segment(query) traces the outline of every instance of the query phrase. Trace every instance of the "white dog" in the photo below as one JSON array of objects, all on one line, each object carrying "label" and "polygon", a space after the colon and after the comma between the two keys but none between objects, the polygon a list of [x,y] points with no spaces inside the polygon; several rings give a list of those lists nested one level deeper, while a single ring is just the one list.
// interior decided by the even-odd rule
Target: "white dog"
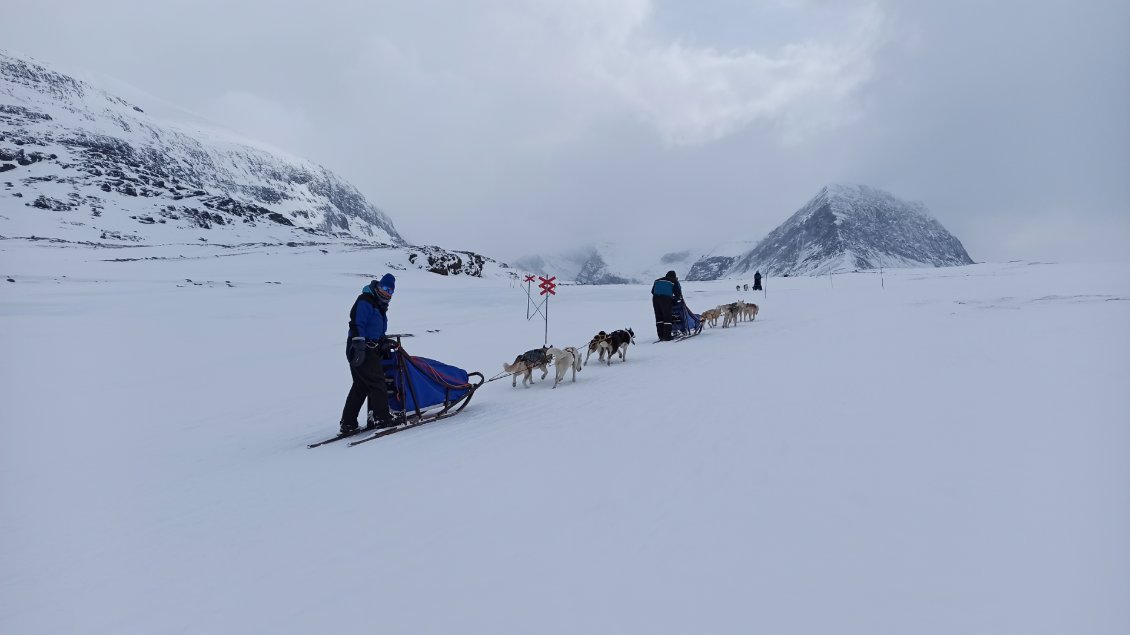
[{"label": "white dog", "polygon": [[546,351],[547,356],[552,357],[556,372],[556,375],[553,387],[554,389],[564,379],[567,372],[572,368],[572,381],[575,382],[576,378],[576,373],[582,370],[582,363],[580,353],[573,347],[566,347],[563,349],[551,348]]}]

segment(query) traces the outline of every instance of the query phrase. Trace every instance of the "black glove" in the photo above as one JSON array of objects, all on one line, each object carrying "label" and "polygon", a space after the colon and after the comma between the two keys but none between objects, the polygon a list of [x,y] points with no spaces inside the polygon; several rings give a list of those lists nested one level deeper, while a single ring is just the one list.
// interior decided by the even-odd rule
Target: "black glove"
[{"label": "black glove", "polygon": [[396,342],[390,338],[382,337],[378,342],[377,348],[379,353],[382,355],[387,355],[396,350]]}]

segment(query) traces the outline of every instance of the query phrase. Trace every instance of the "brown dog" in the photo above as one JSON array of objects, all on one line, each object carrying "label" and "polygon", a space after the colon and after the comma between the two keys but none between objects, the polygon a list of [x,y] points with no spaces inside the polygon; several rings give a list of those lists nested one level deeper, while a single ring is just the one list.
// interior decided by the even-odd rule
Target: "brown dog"
[{"label": "brown dog", "polygon": [[598,352],[598,361],[603,362],[607,354],[610,362],[612,351],[612,345],[608,335],[605,331],[600,331],[588,344],[587,351],[583,365],[587,365],[588,359],[594,352]]}]

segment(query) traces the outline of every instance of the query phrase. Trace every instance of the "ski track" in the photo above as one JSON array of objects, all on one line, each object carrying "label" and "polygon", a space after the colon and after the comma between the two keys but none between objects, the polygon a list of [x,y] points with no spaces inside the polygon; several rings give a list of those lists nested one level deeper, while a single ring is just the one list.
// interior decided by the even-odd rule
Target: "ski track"
[{"label": "ski track", "polygon": [[[1118,633],[1130,631],[1130,495],[1130,303],[1128,266],[1008,263],[935,270],[886,271],[885,290],[872,274],[767,280],[767,293],[734,293],[732,281],[683,284],[695,312],[743,297],[762,306],[757,320],[674,344],[655,344],[647,286],[562,287],[550,306],[550,344],[583,346],[596,331],[633,326],[638,344],[609,368],[594,361],[552,391],[553,372],[527,390],[502,380],[486,384],[459,416],[349,449],[343,442],[308,451],[305,445],[333,434],[349,381],[343,353],[348,308],[367,276],[385,269],[371,254],[343,249],[326,254],[263,248],[230,258],[109,263],[98,249],[51,250],[17,240],[0,244],[0,306],[0,495],[4,508],[0,554],[0,631],[7,633],[449,632]],[[403,342],[408,351],[493,376],[517,354],[541,344],[543,325],[524,320],[524,294],[505,280],[451,278],[400,271],[389,329],[417,334]],[[170,246],[146,250],[146,255],[176,254]],[[187,278],[219,285],[178,287]]]}]

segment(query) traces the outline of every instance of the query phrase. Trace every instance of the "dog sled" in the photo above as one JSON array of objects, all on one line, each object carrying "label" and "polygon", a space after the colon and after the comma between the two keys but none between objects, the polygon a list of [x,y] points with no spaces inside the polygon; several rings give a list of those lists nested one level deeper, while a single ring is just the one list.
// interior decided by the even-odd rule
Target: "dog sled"
[{"label": "dog sled", "polygon": [[684,301],[677,301],[673,309],[672,334],[672,339],[676,341],[685,339],[695,336],[702,332],[703,326],[703,321],[700,315],[693,312],[687,308]]},{"label": "dog sled", "polygon": [[453,416],[465,408],[478,388],[484,383],[484,376],[478,372],[471,372],[428,358],[412,356],[403,347],[400,340],[403,335],[388,335],[395,343],[382,360],[388,394],[389,411],[397,425],[372,431],[365,436],[366,428],[356,433],[341,435],[307,446],[311,448],[352,436],[361,436],[347,445],[354,446],[415,427]]}]

